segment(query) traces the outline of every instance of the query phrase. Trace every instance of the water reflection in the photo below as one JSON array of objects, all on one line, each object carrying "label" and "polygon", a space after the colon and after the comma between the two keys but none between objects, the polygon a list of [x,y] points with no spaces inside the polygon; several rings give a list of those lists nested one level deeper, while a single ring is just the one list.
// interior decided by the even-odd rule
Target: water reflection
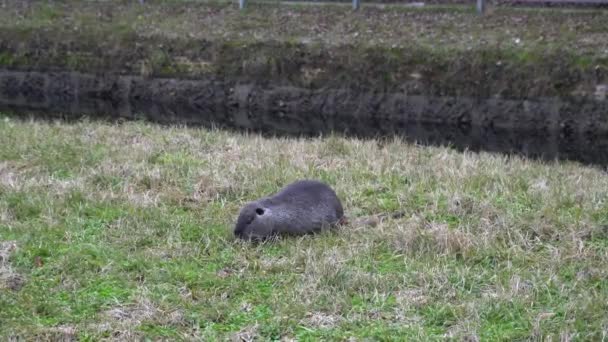
[{"label": "water reflection", "polygon": [[200,80],[148,79],[137,77],[79,74],[75,73],[0,72],[0,111],[19,113],[34,113],[40,117],[61,117],[74,120],[83,116],[105,119],[144,119],[167,124],[175,123],[208,126],[286,136],[312,136],[334,132],[365,138],[399,135],[409,141],[432,145],[448,145],[461,150],[485,151],[521,154],[532,158],[573,160],[588,164],[608,165],[608,101],[567,101],[556,99],[543,99],[527,101],[494,98],[482,99],[455,97],[427,97],[407,94],[365,93],[343,89],[313,90],[290,87],[257,86],[250,84],[229,84],[214,80]]}]

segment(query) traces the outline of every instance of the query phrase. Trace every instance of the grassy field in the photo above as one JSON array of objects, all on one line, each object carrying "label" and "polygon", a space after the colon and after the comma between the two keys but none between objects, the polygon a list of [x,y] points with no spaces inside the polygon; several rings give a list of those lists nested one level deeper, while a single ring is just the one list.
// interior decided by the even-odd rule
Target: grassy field
[{"label": "grassy field", "polygon": [[[196,49],[185,54],[163,50],[163,42],[175,39],[189,39],[199,50],[209,42],[227,42],[236,46],[251,44],[281,42],[328,47],[356,45],[394,49],[423,47],[430,52],[442,53],[491,49],[511,52],[519,63],[533,62],[536,55],[557,49],[580,57],[581,68],[593,62],[603,64],[608,56],[608,30],[605,23],[608,18],[608,10],[492,8],[483,18],[476,14],[473,2],[467,6],[451,5],[429,5],[419,8],[385,5],[380,7],[364,3],[361,11],[351,12],[349,3],[317,5],[279,4],[275,1],[251,1],[246,11],[240,11],[234,1],[197,1],[179,0],[165,1],[153,0],[141,5],[136,1],[118,0],[110,2],[70,0],[52,2],[9,0],[0,9],[0,29],[19,37],[14,39],[37,39],[35,33],[45,33],[47,38],[55,36],[52,42],[39,42],[38,53],[63,49],[61,45],[68,41],[74,46],[66,62],[72,66],[94,64],[95,58],[86,52],[98,45],[110,48],[137,37],[136,51],[140,54],[147,52],[140,45],[148,39],[156,39],[158,44],[151,53],[151,61],[172,58],[187,60],[197,54]],[[6,52],[0,54],[0,65],[10,65],[13,58],[30,59],[35,66],[35,54],[14,56]],[[207,64],[217,50],[200,55],[201,60],[190,62]],[[97,53],[112,53],[102,49]]]},{"label": "grassy field", "polygon": [[[601,340],[608,336],[608,173],[572,163],[543,163],[491,154],[460,153],[449,149],[421,147],[398,141],[359,141],[334,136],[314,139],[271,139],[210,130],[159,126],[143,123],[112,124],[91,122],[63,123],[21,121],[0,115],[0,337],[107,339],[126,340],[148,338],[223,340],[227,339],[294,340],[388,340],[425,339],[512,340],[516,339]],[[272,192],[300,177],[322,179],[335,187],[349,217],[354,218],[403,209],[407,214],[401,219],[387,220],[374,227],[351,224],[338,231],[256,245],[235,241],[229,233],[242,203]]]},{"label": "grassy field", "polygon": [[294,3],[287,5],[273,1],[251,1],[246,11],[240,11],[236,2],[223,0],[191,1],[147,1],[147,5],[141,5],[136,1],[116,0],[111,2],[68,0],[58,2],[6,0],[5,7],[0,7],[0,29],[24,33],[42,31],[58,32],[57,42],[40,42],[44,49],[57,49],[66,39],[87,33],[86,37],[95,37],[94,44],[103,44],[105,40],[118,42],[131,34],[136,35],[140,40],[151,37],[190,39],[201,45],[205,41],[230,41],[236,44],[259,42],[288,42],[332,46],[357,45],[382,46],[391,48],[421,46],[434,50],[463,51],[485,47],[518,51],[542,51],[565,47],[569,52],[583,56],[605,58],[608,53],[608,29],[605,24],[608,17],[607,10],[537,9],[496,7],[482,17],[477,14],[472,1],[468,6],[430,5],[420,8],[384,5],[380,6],[363,3],[361,11],[351,12],[348,1],[342,4],[307,5]]}]

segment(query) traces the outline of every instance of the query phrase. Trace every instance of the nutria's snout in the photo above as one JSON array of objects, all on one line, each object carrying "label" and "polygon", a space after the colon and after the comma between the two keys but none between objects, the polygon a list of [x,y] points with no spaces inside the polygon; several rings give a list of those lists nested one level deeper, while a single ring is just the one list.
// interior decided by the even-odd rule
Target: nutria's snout
[{"label": "nutria's snout", "polygon": [[235,229],[234,232],[234,236],[237,238],[243,239],[244,238],[243,229]]},{"label": "nutria's snout", "polygon": [[250,202],[242,208],[233,231],[234,236],[241,239],[251,240],[256,238],[257,235],[261,235],[260,233],[265,231],[264,227],[267,225],[263,216],[267,214],[267,209],[257,202]]},{"label": "nutria's snout", "polygon": [[270,237],[284,233],[299,235],[317,232],[329,227],[335,226],[343,218],[343,209],[341,203],[336,194],[327,184],[313,180],[301,180],[288,185],[272,196],[262,198],[247,204],[240,211],[233,233],[236,238],[248,240],[264,240]]}]

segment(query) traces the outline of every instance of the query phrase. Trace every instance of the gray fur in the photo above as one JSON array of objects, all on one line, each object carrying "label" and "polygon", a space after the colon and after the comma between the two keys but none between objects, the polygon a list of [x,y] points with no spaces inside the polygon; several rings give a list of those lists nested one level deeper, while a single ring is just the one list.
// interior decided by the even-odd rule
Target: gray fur
[{"label": "gray fur", "polygon": [[343,209],[340,201],[333,189],[326,184],[315,180],[300,180],[288,185],[275,194],[246,204],[241,210],[234,231],[234,235],[242,239],[262,240],[276,234],[289,234],[300,235],[312,233],[330,228],[339,222],[343,217]]}]

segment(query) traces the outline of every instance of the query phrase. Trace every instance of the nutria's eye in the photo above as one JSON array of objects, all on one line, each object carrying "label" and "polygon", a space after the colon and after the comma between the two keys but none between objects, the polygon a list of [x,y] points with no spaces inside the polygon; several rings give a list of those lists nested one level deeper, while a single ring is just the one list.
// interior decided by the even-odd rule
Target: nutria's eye
[{"label": "nutria's eye", "polygon": [[261,208],[257,208],[256,211],[257,214],[261,216],[262,215],[264,214],[264,210]]}]

